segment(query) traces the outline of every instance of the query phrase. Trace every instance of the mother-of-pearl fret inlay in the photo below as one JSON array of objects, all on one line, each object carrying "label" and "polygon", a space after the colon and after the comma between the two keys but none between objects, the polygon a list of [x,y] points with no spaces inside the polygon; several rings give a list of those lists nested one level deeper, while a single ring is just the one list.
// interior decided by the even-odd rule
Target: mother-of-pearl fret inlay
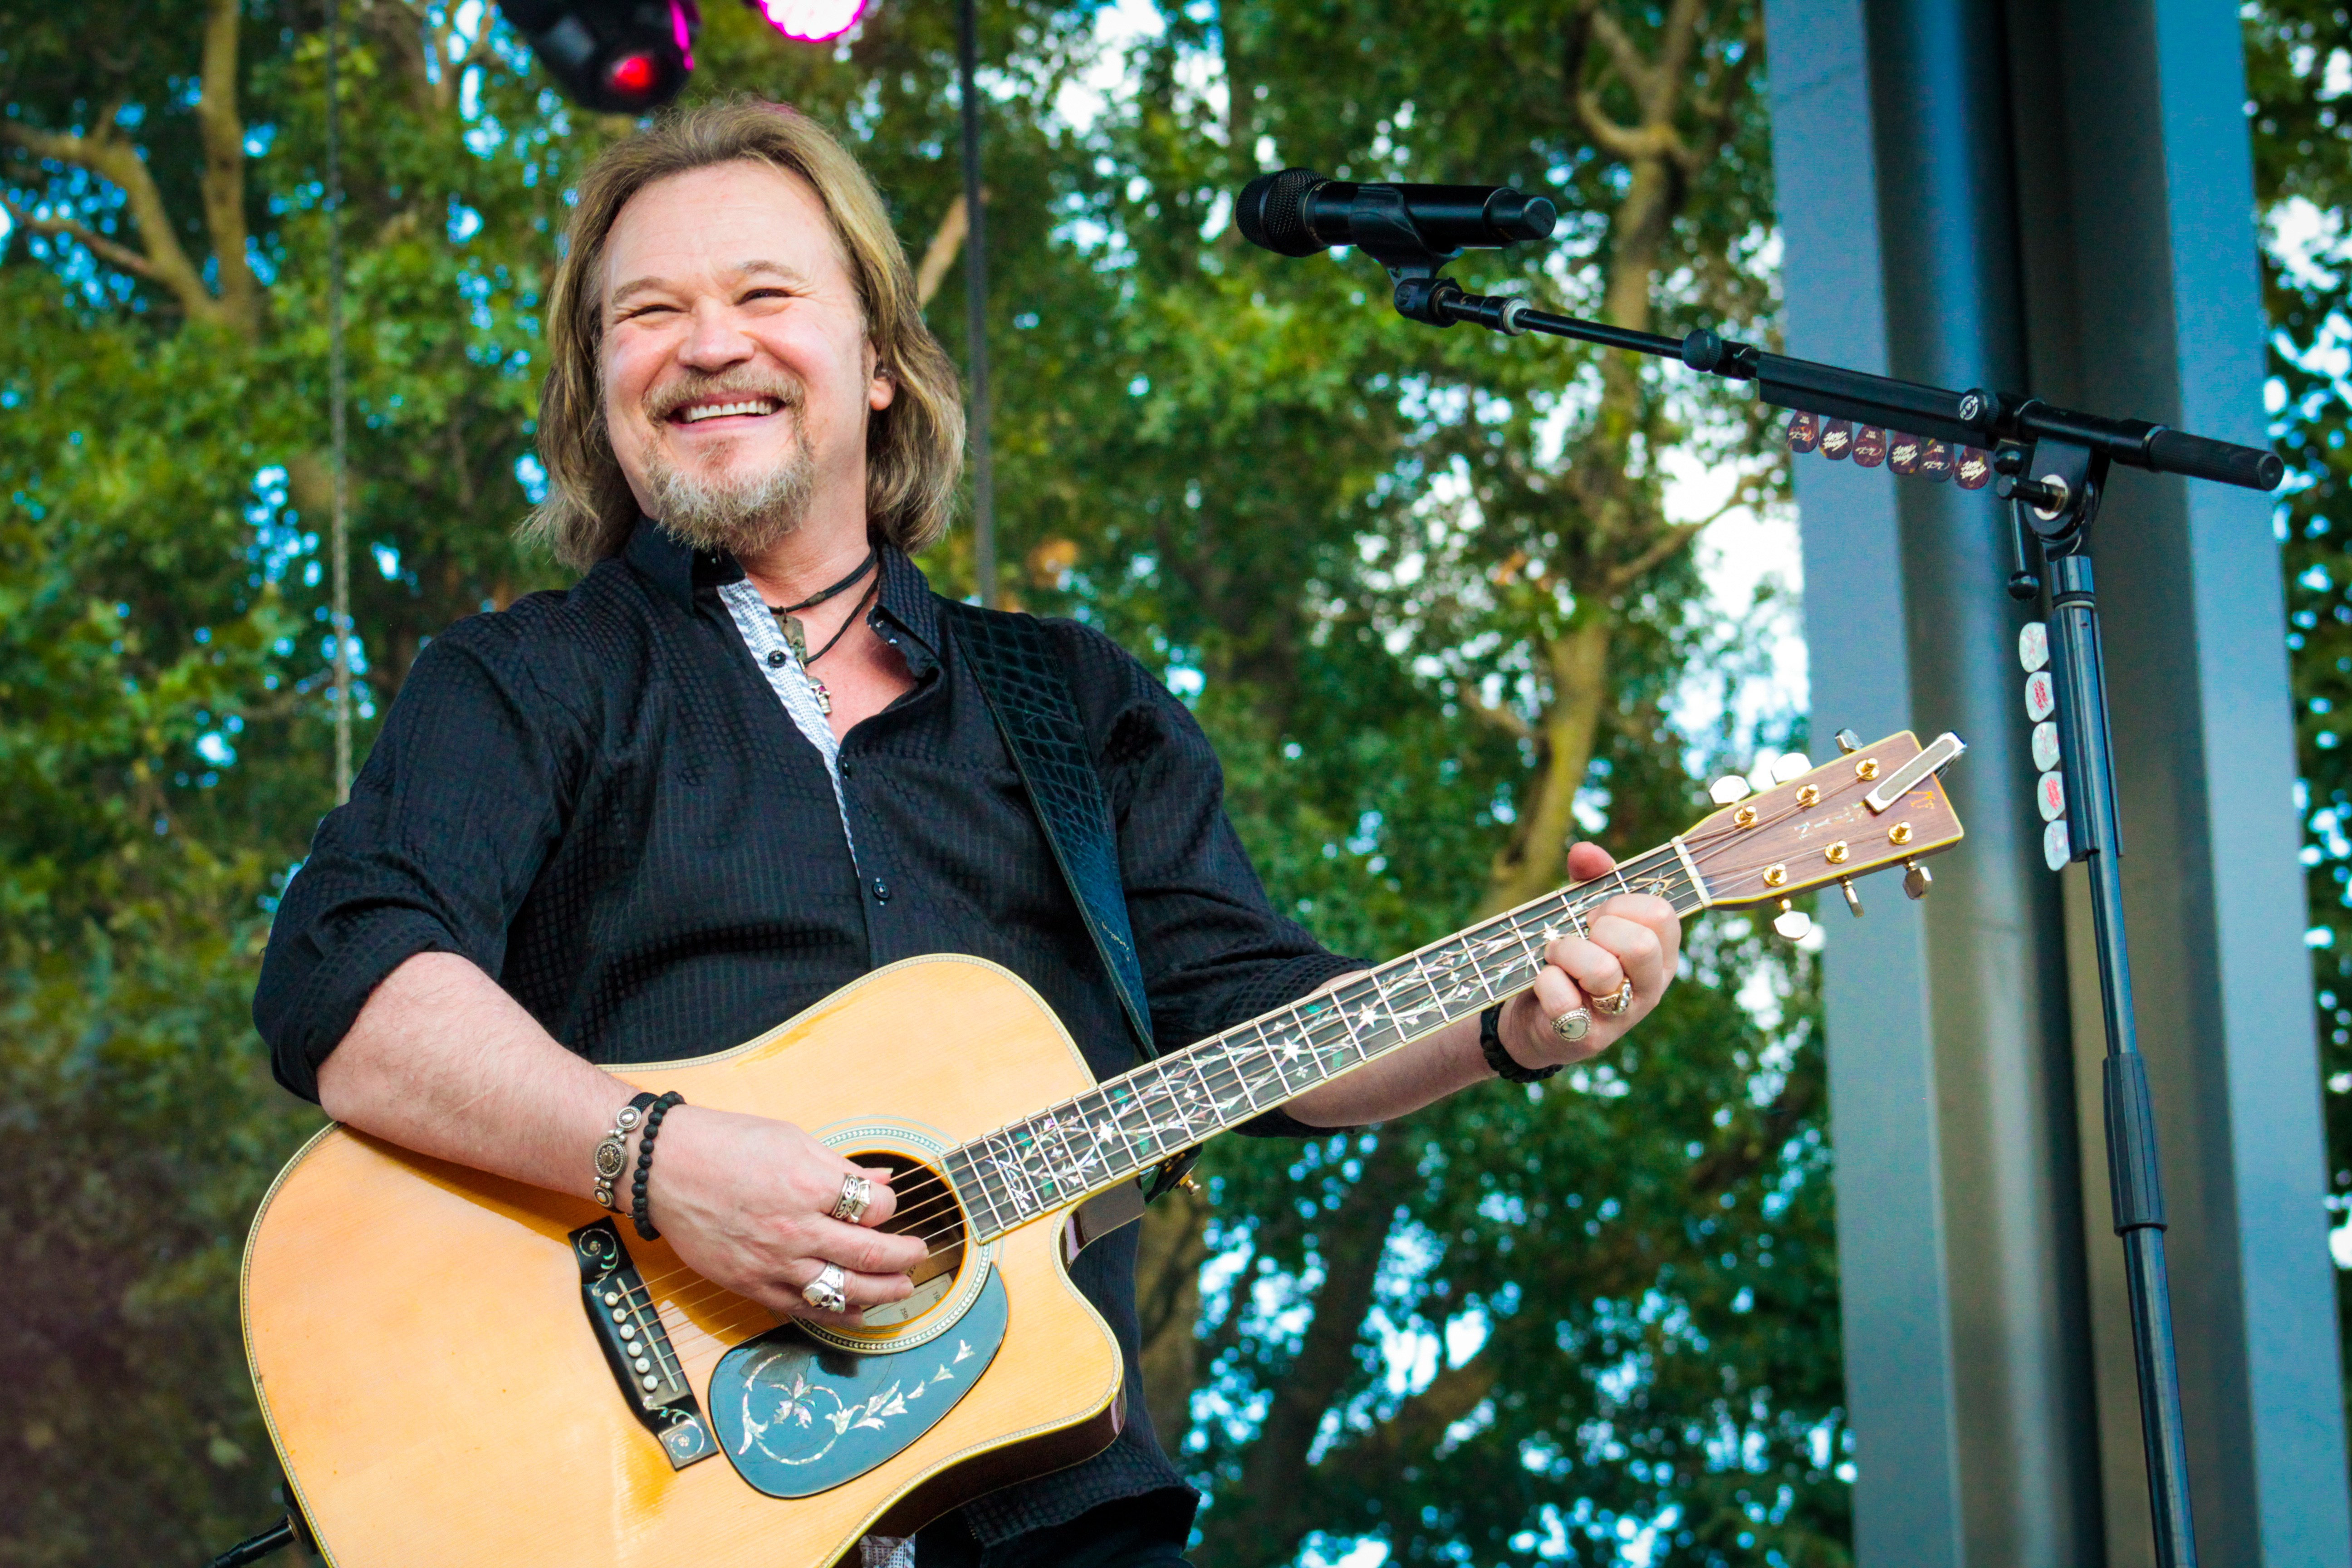
[{"label": "mother-of-pearl fret inlay", "polygon": [[1161,1058],[954,1151],[943,1165],[982,1240],[1146,1171],[1165,1158],[1307,1091],[1327,1080],[1527,988],[1544,962],[1544,946],[1567,932],[1588,933],[1587,914],[1612,897],[1636,891],[1664,897],[1685,915],[1708,901],[1678,840],[1605,875],[1481,923],[1321,994],[1307,997]]}]

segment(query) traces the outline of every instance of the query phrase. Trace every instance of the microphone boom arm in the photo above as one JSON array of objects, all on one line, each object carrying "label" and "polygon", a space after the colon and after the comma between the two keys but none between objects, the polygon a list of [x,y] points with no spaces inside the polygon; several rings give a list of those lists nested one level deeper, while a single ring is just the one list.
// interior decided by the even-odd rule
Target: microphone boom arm
[{"label": "microphone boom arm", "polygon": [[1438,327],[1465,321],[1514,336],[1532,331],[1679,361],[1691,369],[1737,381],[1754,381],[1763,400],[1775,405],[1991,449],[2004,442],[2031,443],[2046,437],[2084,447],[2115,463],[2267,491],[2284,478],[2284,464],[2274,452],[2189,435],[2145,421],[2086,415],[2053,407],[2039,399],[1973,389],[1958,392],[1768,353],[1701,328],[1679,339],[1534,309],[1522,298],[1472,295],[1433,271],[1410,276],[1392,265],[1399,313]]}]

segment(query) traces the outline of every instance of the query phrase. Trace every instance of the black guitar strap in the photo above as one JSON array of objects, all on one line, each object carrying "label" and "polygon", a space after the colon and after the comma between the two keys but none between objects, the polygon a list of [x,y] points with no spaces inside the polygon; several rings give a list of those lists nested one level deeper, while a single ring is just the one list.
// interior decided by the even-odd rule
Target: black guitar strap
[{"label": "black guitar strap", "polygon": [[[1110,976],[1141,1057],[1158,1058],[1139,960],[1136,952],[1110,811],[1060,655],[1035,616],[992,610],[942,599],[940,610],[986,699],[1095,948]],[[1148,1197],[1156,1198],[1181,1180],[1199,1156],[1196,1149],[1164,1161],[1149,1184]]]}]

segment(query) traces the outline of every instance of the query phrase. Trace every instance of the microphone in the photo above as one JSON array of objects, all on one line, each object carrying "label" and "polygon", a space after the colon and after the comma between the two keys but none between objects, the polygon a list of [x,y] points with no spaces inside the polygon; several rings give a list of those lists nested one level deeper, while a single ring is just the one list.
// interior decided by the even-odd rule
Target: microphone
[{"label": "microphone", "polygon": [[1249,242],[1285,256],[1306,257],[1330,247],[1353,246],[1392,267],[1391,255],[1405,262],[1442,260],[1466,247],[1496,247],[1549,237],[1556,225],[1556,210],[1551,201],[1507,187],[1430,184],[1367,184],[1328,179],[1309,170],[1293,167],[1252,180],[1236,201],[1235,222]]}]

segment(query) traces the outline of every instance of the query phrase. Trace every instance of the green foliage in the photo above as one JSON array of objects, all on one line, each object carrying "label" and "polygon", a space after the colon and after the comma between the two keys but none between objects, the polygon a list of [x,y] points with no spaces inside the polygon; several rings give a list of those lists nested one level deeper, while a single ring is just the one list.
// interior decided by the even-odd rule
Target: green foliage
[{"label": "green foliage", "polygon": [[[1565,261],[1476,257],[1459,275],[1594,310],[1629,247],[1651,247],[1643,308],[1769,329],[1769,175],[1746,5],[1724,5],[1689,84],[1735,109],[1659,232],[1612,224],[1633,183],[1576,110],[1579,82],[1613,116],[1639,116],[1622,82],[1563,65],[1567,5],[1171,8],[1126,60],[1133,90],[1076,115],[1099,75],[1094,5],[984,7],[997,500],[1011,588],[1033,608],[1098,623],[1190,690],[1226,763],[1232,810],[1276,897],[1339,949],[1384,957],[1462,925],[1479,906],[1542,762],[1549,647],[1576,623],[1606,616],[1612,638],[1583,806],[1620,852],[1663,839],[1699,810],[1685,756],[1738,739],[1678,734],[1669,713],[1694,665],[1738,658],[1684,552],[1665,552],[1606,596],[1582,592],[1610,508],[1656,514],[1675,454],[1748,466],[1765,495],[1780,481],[1738,407],[1579,352],[1402,324],[1362,258],[1284,262],[1237,245],[1220,201],[1264,163],[1362,175],[1507,179],[1564,195]],[[23,1158],[5,1195],[12,1351],[41,1381],[0,1428],[0,1564],[191,1559],[267,1521],[274,1472],[244,1378],[233,1295],[243,1226],[276,1165],[317,1121],[272,1088],[244,1011],[273,894],[328,804],[322,47],[316,12],[247,7],[237,83],[258,317],[237,322],[102,248],[147,243],[119,187],[5,130],[127,135],[190,255],[211,254],[197,129],[201,8],[0,6],[0,184],[19,213],[86,225],[82,240],[19,221],[0,260],[0,944],[2,1111]],[[1652,1525],[1656,1563],[1842,1563],[1847,1530],[1822,1064],[1809,979],[1735,923],[1700,932],[1692,984],[1616,1059],[1534,1094],[1489,1087],[1389,1129],[1312,1146],[1222,1145],[1191,1465],[1213,1491],[1209,1555],[1242,1564],[1376,1534],[1403,1561],[1601,1561]],[[344,80],[355,616],[363,654],[359,750],[425,640],[455,619],[556,580],[509,532],[530,500],[539,307],[569,179],[624,126],[564,109],[502,27],[459,27],[478,8],[381,0],[352,8]],[[783,97],[854,136],[918,257],[958,194],[951,11],[886,3],[838,49],[783,45],[741,6],[711,5],[693,93]],[[955,278],[929,307],[933,329],[960,351],[964,295]],[[925,563],[945,588],[973,586],[961,532]],[[1777,994],[1768,1027],[1734,998],[1755,974]],[[1622,6],[1626,47],[1651,47],[1659,18]],[[1471,53],[1494,70],[1423,69]]]},{"label": "green foliage", "polygon": [[[2323,0],[2266,0],[2248,10],[2246,31],[2258,199],[2272,229],[2263,259],[2278,447],[2292,477],[2278,515],[2291,624],[2287,632],[2296,716],[2311,929],[2325,939],[2314,954],[2330,1168],[2330,1208],[2352,1213],[2352,755],[2343,717],[2352,707],[2352,239],[2345,216],[2352,203],[2352,97],[2344,85],[2352,65],[2352,9]],[[2352,1274],[2338,1270],[2338,1295],[2347,1367],[2352,1367]]]}]

